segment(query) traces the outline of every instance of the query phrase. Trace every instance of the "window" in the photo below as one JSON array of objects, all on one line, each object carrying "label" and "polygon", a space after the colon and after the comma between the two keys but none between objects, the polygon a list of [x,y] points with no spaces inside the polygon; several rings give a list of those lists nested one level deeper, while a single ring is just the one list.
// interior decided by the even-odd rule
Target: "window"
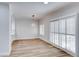
[{"label": "window", "polygon": [[33,28],[32,32],[33,34],[37,34],[37,28],[36,23],[32,23],[32,28]]},{"label": "window", "polygon": [[44,35],[44,24],[43,24],[41,25],[40,26],[40,35]]},{"label": "window", "polygon": [[65,19],[61,19],[60,21],[59,19],[59,45],[63,48],[67,47],[64,45],[66,45],[65,34],[65,28],[66,30],[65,23]]},{"label": "window", "polygon": [[59,20],[59,33],[64,34],[65,34],[65,19],[61,19],[63,20]]},{"label": "window", "polygon": [[67,35],[67,49],[75,53],[75,36],[69,35]]},{"label": "window", "polygon": [[50,42],[54,42],[53,43],[55,42],[54,37],[55,39],[54,34],[54,23],[52,21],[50,24]]},{"label": "window", "polygon": [[75,37],[75,28],[76,24],[75,19],[76,21],[75,16],[71,16],[69,17],[62,18],[58,20],[58,19],[50,22],[50,42],[52,42],[61,47],[70,51],[74,53],[76,52],[75,49],[76,48],[75,45],[76,40]]},{"label": "window", "polygon": [[54,39],[54,33],[50,33],[50,42],[53,42],[53,44],[55,40]]},{"label": "window", "polygon": [[50,25],[50,32],[54,32],[54,22],[51,22]]},{"label": "window", "polygon": [[75,41],[76,43],[75,38],[75,23],[76,25],[75,21],[75,17],[73,16],[74,17],[70,17],[66,19],[67,29],[67,34],[66,32],[67,36],[67,49],[73,52],[75,52]]},{"label": "window", "polygon": [[[75,17],[71,17],[66,19],[67,27],[67,34],[75,34]],[[72,31],[72,29],[73,29],[73,30]]]},{"label": "window", "polygon": [[61,42],[61,46],[62,48],[66,48],[66,43],[65,34],[60,34],[61,38],[60,37]]},{"label": "window", "polygon": [[58,21],[55,21],[54,24],[54,32],[57,33],[58,33]]},{"label": "window", "polygon": [[55,36],[54,40],[57,45],[58,45],[58,40],[59,42],[58,37],[58,21],[55,21],[54,24],[54,38]]},{"label": "window", "polygon": [[54,36],[54,40],[55,44],[59,45],[57,44],[59,43],[58,40],[59,42],[58,38],[58,34],[55,33]]}]

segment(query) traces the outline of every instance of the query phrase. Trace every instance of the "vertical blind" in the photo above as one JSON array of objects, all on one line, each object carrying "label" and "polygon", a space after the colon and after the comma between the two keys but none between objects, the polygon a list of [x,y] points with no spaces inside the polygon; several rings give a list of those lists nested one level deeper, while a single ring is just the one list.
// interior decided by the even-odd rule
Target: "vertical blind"
[{"label": "vertical blind", "polygon": [[50,42],[52,42],[57,45],[72,52],[75,53],[76,52],[75,49],[76,48],[75,45],[76,40],[75,37],[75,28],[76,24],[75,26],[76,22],[75,23],[76,19],[75,16],[69,16],[71,17],[67,17],[56,20],[50,21]]}]

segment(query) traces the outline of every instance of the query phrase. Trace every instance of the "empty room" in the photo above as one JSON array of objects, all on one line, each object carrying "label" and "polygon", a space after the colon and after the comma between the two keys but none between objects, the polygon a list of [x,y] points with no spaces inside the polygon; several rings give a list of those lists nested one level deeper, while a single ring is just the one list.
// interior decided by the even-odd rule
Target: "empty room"
[{"label": "empty room", "polygon": [[4,2],[6,3],[0,2],[0,33],[0,56],[3,57],[79,57],[79,2],[50,2],[46,3],[42,2]]}]

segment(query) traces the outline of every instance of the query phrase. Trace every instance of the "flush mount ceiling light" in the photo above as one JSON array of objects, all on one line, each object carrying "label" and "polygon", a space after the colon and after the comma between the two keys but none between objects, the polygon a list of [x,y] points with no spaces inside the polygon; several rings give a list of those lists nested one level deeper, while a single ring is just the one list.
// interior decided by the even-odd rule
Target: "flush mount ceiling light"
[{"label": "flush mount ceiling light", "polygon": [[44,4],[48,4],[48,2],[44,2]]}]

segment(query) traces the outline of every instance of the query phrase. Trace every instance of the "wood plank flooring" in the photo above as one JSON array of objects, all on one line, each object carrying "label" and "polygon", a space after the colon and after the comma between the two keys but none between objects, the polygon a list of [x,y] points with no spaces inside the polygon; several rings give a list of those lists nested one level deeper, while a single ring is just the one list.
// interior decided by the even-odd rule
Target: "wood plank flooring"
[{"label": "wood plank flooring", "polygon": [[54,47],[54,46],[51,45],[39,39],[31,39],[27,40],[17,40],[13,42],[12,46],[12,50],[10,56],[11,57],[72,57],[70,55],[59,49]]}]

